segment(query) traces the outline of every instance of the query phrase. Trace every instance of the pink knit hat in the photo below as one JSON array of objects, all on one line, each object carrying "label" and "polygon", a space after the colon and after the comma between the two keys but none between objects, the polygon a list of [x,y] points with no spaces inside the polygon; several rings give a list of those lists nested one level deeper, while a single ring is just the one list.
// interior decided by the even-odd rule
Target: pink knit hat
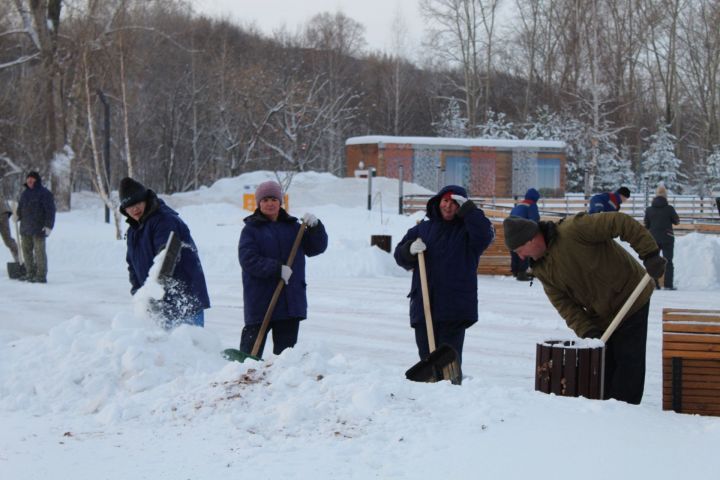
[{"label": "pink knit hat", "polygon": [[260,201],[264,198],[270,197],[278,199],[282,206],[282,197],[281,186],[277,182],[273,181],[267,181],[262,183],[258,186],[256,190],[255,195],[256,204],[259,206]]}]

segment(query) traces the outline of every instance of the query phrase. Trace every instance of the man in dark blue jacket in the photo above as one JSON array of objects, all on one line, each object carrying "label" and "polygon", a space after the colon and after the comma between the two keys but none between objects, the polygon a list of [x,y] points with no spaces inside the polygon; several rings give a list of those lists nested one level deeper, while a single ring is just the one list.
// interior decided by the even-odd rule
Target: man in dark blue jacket
[{"label": "man in dark blue jacket", "polygon": [[165,284],[165,294],[161,303],[161,312],[163,319],[163,327],[168,329],[182,323],[204,326],[204,310],[211,307],[203,271],[196,246],[185,223],[181,220],[178,214],[164,203],[155,193],[130,177],[122,179],[119,190],[120,202],[120,212],[127,217],[128,228],[127,235],[127,261],[132,294],[134,295],[147,279],[155,257],[165,246],[172,231],[183,242],[178,261],[175,267],[171,280]]},{"label": "man in dark blue jacket", "polygon": [[[245,326],[242,331],[240,349],[243,353],[251,353],[269,304],[280,279],[285,283],[273,312],[268,330],[273,332],[273,353],[279,355],[284,349],[294,347],[298,338],[299,322],[307,317],[307,306],[305,272],[305,256],[312,257],[322,253],[327,249],[328,239],[324,224],[312,214],[307,213],[302,217],[307,229],[291,266],[286,264],[294,242],[301,226],[297,218],[289,215],[281,206],[283,197],[280,185],[272,180],[258,185],[255,194],[257,207],[254,213],[244,219],[245,225],[241,233],[238,249],[239,260],[242,270],[244,313]],[[257,355],[262,356],[267,336],[263,339]]]},{"label": "man in dark blue jacket", "polygon": [[593,195],[590,200],[588,210],[590,214],[602,212],[612,212],[619,211],[622,203],[627,201],[630,198],[631,194],[630,190],[626,187],[621,187],[615,192],[606,192]]},{"label": "man in dark blue jacket", "polygon": [[47,270],[46,239],[50,234],[54,226],[56,209],[53,194],[43,186],[38,172],[32,170],[26,178],[25,189],[22,193],[19,201],[17,213],[20,226],[21,246],[26,268],[26,276],[21,279],[36,283],[47,283]]},{"label": "man in dark blue jacket", "polygon": [[[515,216],[539,222],[540,218],[537,202],[541,196],[535,188],[530,188],[527,191],[523,200],[519,202],[511,209],[510,216]],[[531,279],[527,272],[528,268],[528,259],[522,259],[513,251],[511,251],[511,270],[514,277],[520,281],[527,281]]]},{"label": "man in dark blue jacket", "polygon": [[434,332],[437,345],[447,344],[455,350],[461,364],[465,330],[478,321],[477,270],[480,256],[494,239],[494,229],[490,221],[478,207],[469,199],[465,188],[449,184],[427,202],[426,220],[411,228],[395,248],[394,256],[398,265],[408,270],[413,269],[410,297],[410,322],[414,330],[419,357],[422,361],[430,355],[416,253],[424,251]]}]

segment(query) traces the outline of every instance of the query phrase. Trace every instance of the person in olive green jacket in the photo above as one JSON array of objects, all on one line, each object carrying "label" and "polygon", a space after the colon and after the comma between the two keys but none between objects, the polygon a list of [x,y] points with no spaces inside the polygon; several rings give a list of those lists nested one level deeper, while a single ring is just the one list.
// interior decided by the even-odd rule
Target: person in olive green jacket
[{"label": "person in olive green jacket", "polygon": [[[646,229],[630,216],[617,212],[593,214],[581,213],[557,222],[534,222],[518,217],[508,217],[504,222],[505,241],[508,248],[523,258],[530,258],[531,273],[540,280],[550,301],[572,330],[581,338],[600,338],[615,316],[647,271],[654,278],[659,278],[664,273],[665,261],[659,254],[658,245]],[[650,298],[655,287],[650,281],[606,344],[605,383],[605,396],[633,404],[640,404],[644,389],[647,324]],[[645,268],[614,239],[627,241],[643,262]]]}]

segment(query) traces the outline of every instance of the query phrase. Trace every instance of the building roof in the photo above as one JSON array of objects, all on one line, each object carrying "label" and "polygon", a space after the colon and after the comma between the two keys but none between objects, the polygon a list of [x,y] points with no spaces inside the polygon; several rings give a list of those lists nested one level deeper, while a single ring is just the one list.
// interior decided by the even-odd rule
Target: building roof
[{"label": "building roof", "polygon": [[564,141],[532,140],[485,139],[469,138],[427,137],[393,136],[370,135],[368,136],[349,137],[344,144],[349,145],[377,144],[382,148],[383,144],[401,144],[424,145],[435,147],[449,147],[453,148],[466,147],[517,148],[556,149],[564,149],[566,145]]}]

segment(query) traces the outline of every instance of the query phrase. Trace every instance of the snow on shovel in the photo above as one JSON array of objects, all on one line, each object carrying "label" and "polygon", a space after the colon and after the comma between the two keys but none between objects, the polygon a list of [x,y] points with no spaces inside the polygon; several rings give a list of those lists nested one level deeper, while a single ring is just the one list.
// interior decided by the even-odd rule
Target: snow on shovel
[{"label": "snow on shovel", "polygon": [[[258,354],[266,334],[274,310],[284,285],[282,277],[278,282],[264,317],[259,331],[251,352],[249,354],[238,349],[225,349],[222,353],[227,360],[233,361],[244,362],[245,359],[250,358],[254,360],[261,360]],[[306,223],[302,222],[291,249],[286,265],[291,266],[293,263],[298,249],[306,229]]]},{"label": "snow on shovel", "polygon": [[462,376],[456,350],[445,343],[436,349],[429,297],[427,278],[424,256],[424,252],[418,252],[418,261],[425,319],[430,353],[428,357],[419,362],[406,371],[406,378],[413,381],[422,382],[436,382],[442,380],[450,380],[452,384],[461,385]]}]

